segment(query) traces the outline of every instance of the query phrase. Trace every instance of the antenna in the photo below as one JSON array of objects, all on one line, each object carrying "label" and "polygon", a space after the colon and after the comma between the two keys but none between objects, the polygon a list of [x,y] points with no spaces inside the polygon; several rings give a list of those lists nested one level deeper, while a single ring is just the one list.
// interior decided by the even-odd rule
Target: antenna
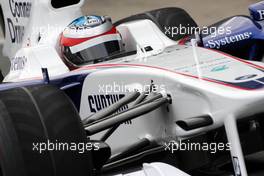
[{"label": "antenna", "polygon": [[196,68],[198,77],[200,80],[202,77],[202,75],[200,70],[200,66],[198,58],[197,49],[196,51],[197,45],[197,40],[195,39],[191,39],[191,43],[193,52],[194,59],[196,64]]}]

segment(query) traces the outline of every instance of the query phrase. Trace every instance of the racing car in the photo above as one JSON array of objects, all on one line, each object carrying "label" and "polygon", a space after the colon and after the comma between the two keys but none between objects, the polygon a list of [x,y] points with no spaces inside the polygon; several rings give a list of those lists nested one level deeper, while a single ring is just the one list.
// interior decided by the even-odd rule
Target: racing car
[{"label": "racing car", "polygon": [[[186,36],[177,34],[173,40],[164,34],[164,26],[169,25],[196,24],[186,12],[179,8],[168,8],[156,10],[123,19],[113,24],[109,17],[92,15],[82,16],[80,9],[84,0],[63,2],[54,0],[7,0],[1,2],[5,27],[5,38],[3,54],[10,58],[11,64],[10,72],[4,77],[4,83],[0,85],[1,127],[0,137],[1,167],[2,174],[7,176],[26,175],[111,175],[117,174],[154,176],[159,175],[228,175],[245,176],[258,171],[255,163],[253,168],[247,163],[249,155],[263,150],[263,126],[264,82],[263,63],[247,61],[219,52],[197,46],[198,40],[191,40],[191,46],[179,44],[179,40]],[[86,144],[86,150],[76,151],[81,145],[75,144]],[[166,20],[165,24],[160,22]]]}]

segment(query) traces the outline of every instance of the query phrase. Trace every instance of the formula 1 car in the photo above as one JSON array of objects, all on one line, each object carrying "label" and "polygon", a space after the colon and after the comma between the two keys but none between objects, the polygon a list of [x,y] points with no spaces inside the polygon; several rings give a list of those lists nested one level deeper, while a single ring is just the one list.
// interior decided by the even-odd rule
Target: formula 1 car
[{"label": "formula 1 car", "polygon": [[[5,38],[3,54],[11,59],[11,68],[0,87],[0,155],[0,159],[2,175],[11,176],[26,175],[109,175],[121,174],[132,176],[187,175],[231,175],[242,176],[258,172],[257,163],[253,167],[244,161],[252,160],[251,154],[263,150],[264,122],[263,118],[264,92],[264,63],[247,61],[218,52],[197,46],[196,40],[192,40],[192,46],[180,45],[178,41],[186,36],[178,35],[172,40],[163,33],[165,25],[196,24],[183,9],[175,8],[160,9],[119,20],[115,25],[124,42],[124,52],[113,56],[95,60],[74,70],[70,71],[63,61],[61,51],[58,44],[60,34],[70,22],[82,15],[80,9],[84,1],[78,0],[64,2],[53,0],[7,0],[1,2],[5,26]],[[88,144],[85,151],[79,144]],[[166,23],[161,23],[165,17]]]}]

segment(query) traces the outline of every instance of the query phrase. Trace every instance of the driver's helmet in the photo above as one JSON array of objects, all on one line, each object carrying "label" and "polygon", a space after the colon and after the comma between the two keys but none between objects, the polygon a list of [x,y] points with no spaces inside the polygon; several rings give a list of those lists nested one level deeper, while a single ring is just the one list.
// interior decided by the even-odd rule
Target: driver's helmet
[{"label": "driver's helmet", "polygon": [[68,66],[72,69],[77,68],[81,66],[86,64],[97,63],[102,61],[122,51],[122,43],[121,36],[112,23],[110,17],[100,16],[96,16],[83,16],[73,21],[62,33],[60,42],[62,53],[64,60]]}]

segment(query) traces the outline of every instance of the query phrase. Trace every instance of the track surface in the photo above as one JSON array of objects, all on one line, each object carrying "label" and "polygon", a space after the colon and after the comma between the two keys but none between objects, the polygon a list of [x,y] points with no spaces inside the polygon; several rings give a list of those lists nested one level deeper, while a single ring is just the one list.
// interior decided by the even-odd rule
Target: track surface
[{"label": "track surface", "polygon": [[100,14],[112,16],[114,21],[124,17],[134,14],[146,11],[164,7],[180,7],[186,10],[196,21],[200,25],[206,25],[211,24],[223,18],[235,15],[242,14],[248,15],[248,6],[259,1],[255,0],[232,0],[234,1],[228,0],[191,0],[88,0],[86,4],[82,10],[87,14],[97,14],[102,15]]}]

